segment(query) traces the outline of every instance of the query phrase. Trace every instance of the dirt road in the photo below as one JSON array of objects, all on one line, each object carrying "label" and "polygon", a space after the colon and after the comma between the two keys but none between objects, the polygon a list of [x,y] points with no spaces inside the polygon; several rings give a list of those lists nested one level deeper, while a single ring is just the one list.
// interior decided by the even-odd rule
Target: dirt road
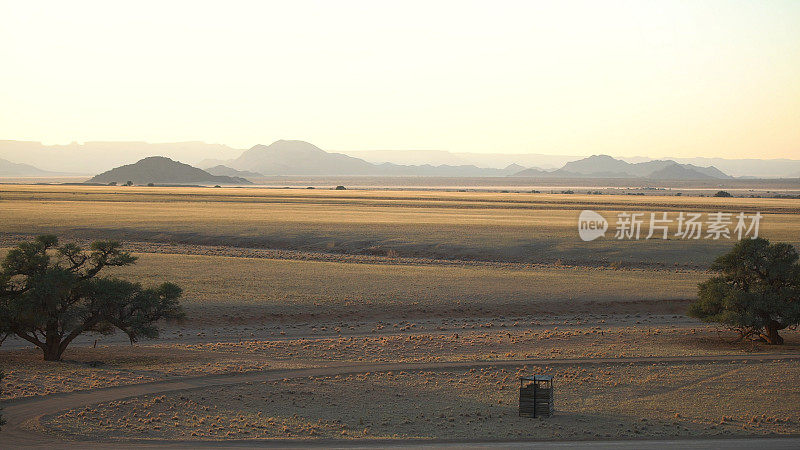
[{"label": "dirt road", "polygon": [[[744,355],[609,358],[549,359],[534,359],[491,361],[468,361],[425,363],[344,363],[315,368],[275,370],[185,378],[147,383],[112,387],[20,399],[3,403],[4,415],[9,421],[0,434],[0,448],[38,447],[43,448],[63,447],[85,448],[89,446],[95,447],[144,446],[251,446],[322,445],[326,446],[347,445],[369,446],[370,442],[349,441],[345,442],[321,441],[246,441],[226,442],[178,441],[160,442],[156,441],[98,442],[76,441],[66,442],[47,433],[40,421],[42,417],[63,411],[95,404],[152,394],[161,394],[184,390],[288,378],[341,375],[367,372],[466,369],[470,368],[533,365],[555,366],[559,365],[687,363],[701,363],[751,361],[800,361],[800,354],[750,354]],[[507,446],[515,443],[476,443],[462,442],[458,445],[495,446]],[[415,444],[432,443],[447,445],[444,441],[419,441]],[[386,446],[392,441],[374,441],[372,445]],[[412,445],[416,442],[404,442]],[[778,440],[783,443],[790,441]]]}]

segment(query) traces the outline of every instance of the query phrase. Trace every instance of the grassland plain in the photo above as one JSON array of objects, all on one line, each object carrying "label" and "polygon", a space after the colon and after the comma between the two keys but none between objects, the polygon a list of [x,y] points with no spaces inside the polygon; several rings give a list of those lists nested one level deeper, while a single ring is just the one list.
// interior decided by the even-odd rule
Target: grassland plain
[{"label": "grassland plain", "polygon": [[684,302],[694,297],[696,286],[706,275],[695,271],[661,271],[657,278],[649,271],[544,266],[533,269],[524,269],[470,266],[362,264],[185,255],[139,254],[140,260],[136,265],[109,271],[150,285],[166,278],[186,287],[185,306],[195,319],[219,321],[226,316],[234,323],[272,319],[285,316],[348,318],[352,320],[369,318],[466,317],[509,314],[522,315],[597,310],[632,303],[650,303],[652,313],[662,309],[656,303]]},{"label": "grassland plain", "polygon": [[[779,348],[754,342],[732,343],[733,335],[682,316],[713,258],[731,246],[734,241],[615,241],[608,236],[586,244],[577,237],[577,216],[582,209],[598,210],[612,222],[618,211],[762,212],[761,236],[799,243],[800,200],[410,191],[351,191],[238,188],[141,188],[70,186],[0,186],[0,257],[11,245],[43,232],[85,244],[94,239],[119,239],[140,258],[136,265],[108,270],[109,274],[150,284],[171,280],[185,288],[186,322],[166,325],[160,339],[129,346],[122,335],[79,337],[60,363],[42,362],[39,352],[10,337],[0,349],[0,360],[8,376],[3,394],[12,413],[29,400],[59,393],[92,393],[109,386],[143,386],[122,400],[98,404],[96,400],[52,414],[30,425],[59,439],[146,440],[306,439],[325,443],[332,439],[590,439],[797,434],[800,417],[787,406],[798,401],[795,383],[800,332],[785,330],[786,345]],[[514,414],[515,375],[539,370],[555,374],[560,383],[556,418],[543,422],[518,419]],[[283,373],[307,368],[332,371],[330,377],[297,377],[148,395],[145,387],[190,377]],[[434,371],[387,371],[381,364],[433,364]],[[360,372],[335,375],[337,366],[359,363]],[[480,369],[453,372],[448,363],[478,364]],[[9,429],[24,438],[26,425],[12,422]],[[748,410],[746,400],[759,398],[758,408]],[[683,363],[693,358],[712,358],[704,362]],[[516,363],[524,359],[535,363],[524,368]]]},{"label": "grassland plain", "polygon": [[[688,197],[583,195],[409,191],[350,191],[236,188],[141,188],[66,186],[3,186],[0,190],[0,231],[6,234],[34,234],[46,232],[79,238],[113,238],[121,240],[283,249],[320,252],[433,258],[437,259],[548,263],[625,267],[706,267],[715,256],[731,246],[732,240],[683,240],[679,239],[613,240],[614,219],[619,211],[666,212],[694,211],[761,212],[764,216],[759,234],[771,239],[800,243],[800,200],[735,198],[729,199]],[[593,209],[605,215],[613,227],[606,237],[586,244],[577,237],[577,216],[582,209]]]},{"label": "grassland plain", "polygon": [[[106,273],[151,285],[170,280],[184,287],[184,304],[190,324],[237,324],[317,320],[324,318],[359,320],[381,318],[391,319],[461,317],[478,317],[498,315],[565,314],[576,312],[622,312],[641,311],[671,313],[681,310],[695,294],[697,283],[709,275],[703,272],[690,270],[659,270],[656,277],[651,270],[545,266],[519,268],[514,265],[463,265],[352,263],[177,254],[133,253],[139,258],[136,265],[120,268],[109,268]],[[8,250],[0,250],[1,257]]]}]

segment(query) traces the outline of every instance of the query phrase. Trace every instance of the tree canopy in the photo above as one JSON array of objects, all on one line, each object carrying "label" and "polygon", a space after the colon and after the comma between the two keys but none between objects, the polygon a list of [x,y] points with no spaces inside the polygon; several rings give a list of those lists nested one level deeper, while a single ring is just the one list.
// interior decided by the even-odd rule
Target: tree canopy
[{"label": "tree canopy", "polygon": [[788,327],[795,326],[800,322],[800,266],[796,249],[791,244],[781,243],[771,244],[765,238],[740,240],[730,252],[719,257],[711,267],[721,273],[700,284],[698,299],[689,308],[689,315],[707,322],[721,323],[739,332],[742,339],[756,334],[770,344],[783,344],[783,339],[778,332]]},{"label": "tree canopy", "polygon": [[184,314],[179,302],[182,292],[176,284],[164,283],[157,287],[145,288],[140,284],[112,277],[100,277],[99,272],[108,267],[126,266],[135,263],[135,257],[121,250],[121,243],[112,241],[93,242],[87,251],[72,243],[59,246],[56,236],[38,236],[34,241],[20,244],[7,254],[0,267],[0,342],[8,335],[13,334],[32,343],[43,350],[45,360],[60,360],[65,349],[79,335],[89,332],[111,334],[117,329],[125,332],[132,343],[142,337],[151,338],[158,336],[157,321],[162,319],[173,320],[182,318]]}]

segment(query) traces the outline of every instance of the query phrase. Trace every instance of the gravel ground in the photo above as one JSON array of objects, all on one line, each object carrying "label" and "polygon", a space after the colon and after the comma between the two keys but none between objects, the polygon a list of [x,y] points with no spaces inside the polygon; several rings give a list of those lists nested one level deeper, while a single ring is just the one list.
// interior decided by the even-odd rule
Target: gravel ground
[{"label": "gravel ground", "polygon": [[[561,440],[795,434],[800,433],[800,415],[795,407],[800,396],[800,362],[725,363],[688,365],[676,364],[496,368],[474,369],[458,371],[390,372],[294,379],[218,387],[116,401],[70,411],[46,419],[45,424],[63,436],[78,435],[94,439],[385,439],[548,439]],[[556,415],[549,419],[520,418],[517,414],[517,376],[535,372],[552,373],[556,381]]]}]

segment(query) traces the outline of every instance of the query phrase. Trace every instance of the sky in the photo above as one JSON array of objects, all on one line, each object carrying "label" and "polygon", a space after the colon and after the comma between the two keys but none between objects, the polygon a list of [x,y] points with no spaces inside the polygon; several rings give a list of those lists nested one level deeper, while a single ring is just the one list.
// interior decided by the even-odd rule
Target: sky
[{"label": "sky", "polygon": [[800,1],[488,1],[243,1],[29,2],[0,0],[0,139],[33,140],[51,144],[99,140],[164,142],[202,141],[244,148],[281,139],[304,139],[326,150],[425,149],[463,152],[638,156],[800,158]]}]

